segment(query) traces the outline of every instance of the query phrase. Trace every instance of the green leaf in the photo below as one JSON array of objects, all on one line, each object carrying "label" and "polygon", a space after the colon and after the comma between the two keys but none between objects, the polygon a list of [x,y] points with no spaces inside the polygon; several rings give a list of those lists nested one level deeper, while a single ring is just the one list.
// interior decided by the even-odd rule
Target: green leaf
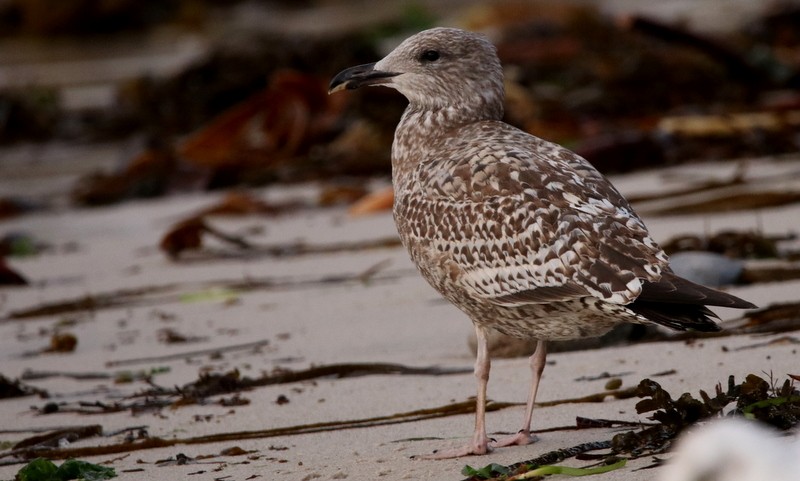
[{"label": "green leaf", "polygon": [[222,287],[211,287],[209,288],[183,294],[180,297],[180,302],[185,303],[229,301],[237,299],[239,297],[239,293],[235,290]]},{"label": "green leaf", "polygon": [[787,403],[794,403],[800,401],[800,396],[787,396],[785,397],[778,397],[760,400],[744,407],[742,411],[746,419],[755,419],[756,417],[753,410],[773,406],[780,406]]},{"label": "green leaf", "polygon": [[548,465],[540,467],[519,475],[514,478],[520,480],[533,478],[547,475],[558,474],[570,476],[584,476],[604,473],[624,467],[626,463],[627,459],[622,459],[617,462],[609,465],[598,466],[591,468],[576,468],[564,466]]},{"label": "green leaf", "polygon": [[509,469],[505,466],[496,463],[492,463],[481,468],[473,468],[472,466],[466,465],[462,469],[461,474],[468,476],[476,476],[483,479],[486,479],[509,473]]},{"label": "green leaf", "polygon": [[102,481],[116,477],[115,469],[78,460],[72,459],[65,461],[59,468],[50,460],[43,458],[37,458],[19,470],[15,478],[16,481],[67,481],[71,480]]},{"label": "green leaf", "polygon": [[15,478],[16,481],[50,481],[56,479],[57,466],[50,460],[43,458],[37,458],[30,462],[19,470]]},{"label": "green leaf", "polygon": [[101,481],[116,477],[116,471],[112,468],[98,465],[74,459],[69,459],[62,464],[58,469],[57,478],[64,481],[76,479],[81,479],[87,481]]}]

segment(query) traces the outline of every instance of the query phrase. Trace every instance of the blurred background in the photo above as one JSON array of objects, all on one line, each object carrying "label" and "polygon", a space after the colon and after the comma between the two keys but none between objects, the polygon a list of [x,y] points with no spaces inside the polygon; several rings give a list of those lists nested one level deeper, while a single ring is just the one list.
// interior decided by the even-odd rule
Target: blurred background
[{"label": "blurred background", "polygon": [[[327,96],[327,84],[332,75],[345,67],[377,60],[407,35],[439,24],[483,31],[496,43],[506,71],[506,120],[525,130],[574,149],[607,174],[698,161],[780,155],[800,150],[800,1],[697,0],[512,1],[422,0],[390,2],[339,0],[276,1],[196,0],[0,0],[0,219],[36,210],[114,204],[133,198],[161,196],[172,193],[315,181],[333,184],[319,197],[319,205],[352,203],[368,193],[366,179],[388,179],[390,140],[406,100],[388,89],[364,89],[344,95]],[[798,200],[794,194],[788,198],[753,198],[740,208],[761,207]]]}]

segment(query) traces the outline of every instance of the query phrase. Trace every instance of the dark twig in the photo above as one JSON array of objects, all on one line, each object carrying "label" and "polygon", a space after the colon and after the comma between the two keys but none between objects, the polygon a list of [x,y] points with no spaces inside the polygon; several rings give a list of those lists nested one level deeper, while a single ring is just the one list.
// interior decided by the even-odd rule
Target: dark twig
[{"label": "dark twig", "polygon": [[106,367],[113,367],[140,364],[155,363],[173,360],[212,355],[223,352],[241,351],[261,348],[269,344],[269,340],[261,340],[253,342],[192,351],[160,356],[153,356],[112,361],[106,363]]}]

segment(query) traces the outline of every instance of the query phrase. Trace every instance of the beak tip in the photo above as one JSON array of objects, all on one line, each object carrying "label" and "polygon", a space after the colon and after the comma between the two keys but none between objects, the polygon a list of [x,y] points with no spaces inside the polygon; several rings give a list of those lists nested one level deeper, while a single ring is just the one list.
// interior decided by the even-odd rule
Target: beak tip
[{"label": "beak tip", "polygon": [[328,94],[329,95],[342,90],[346,89],[346,82],[342,83],[338,83],[334,85],[329,86],[329,88],[327,92]]}]

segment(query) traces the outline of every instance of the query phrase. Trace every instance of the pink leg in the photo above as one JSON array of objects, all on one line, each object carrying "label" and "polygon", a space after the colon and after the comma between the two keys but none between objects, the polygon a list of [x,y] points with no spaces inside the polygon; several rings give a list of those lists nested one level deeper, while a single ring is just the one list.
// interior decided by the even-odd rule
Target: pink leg
[{"label": "pink leg", "polygon": [[455,458],[470,455],[481,455],[490,451],[485,424],[486,394],[491,362],[489,357],[487,335],[485,329],[476,325],[477,345],[477,356],[475,364],[474,373],[478,383],[478,388],[476,402],[476,410],[475,427],[472,442],[464,447],[441,451],[437,451],[430,455],[418,457],[422,459],[442,459]]},{"label": "pink leg", "polygon": [[525,445],[530,444],[536,441],[537,437],[531,434],[530,428],[531,424],[534,405],[538,389],[540,379],[546,363],[546,342],[540,340],[533,355],[529,359],[532,376],[531,388],[529,393],[523,425],[519,432],[515,435],[504,438],[492,443],[492,447],[501,447],[515,445]]}]

